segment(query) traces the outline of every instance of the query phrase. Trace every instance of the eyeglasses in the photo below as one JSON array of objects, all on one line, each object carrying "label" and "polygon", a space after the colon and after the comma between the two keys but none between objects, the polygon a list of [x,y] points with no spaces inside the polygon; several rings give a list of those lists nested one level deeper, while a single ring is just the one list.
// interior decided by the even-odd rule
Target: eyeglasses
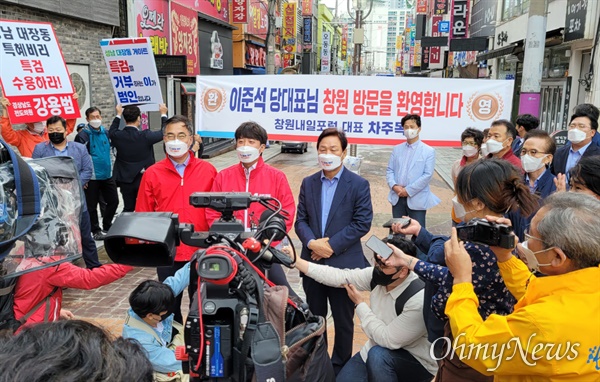
[{"label": "eyeglasses", "polygon": [[580,124],[569,124],[568,128],[570,129],[574,129],[576,128],[581,130],[586,128],[590,127],[590,125]]},{"label": "eyeglasses", "polygon": [[540,152],[534,149],[528,151],[524,149],[523,148],[520,155],[523,156],[529,154],[532,156],[536,156],[538,154],[548,154],[545,152]]},{"label": "eyeglasses", "polygon": [[189,138],[189,134],[181,133],[180,133],[176,135],[171,133],[169,133],[164,135],[164,137],[169,141],[175,140],[176,139],[181,140],[185,140],[188,136]]}]

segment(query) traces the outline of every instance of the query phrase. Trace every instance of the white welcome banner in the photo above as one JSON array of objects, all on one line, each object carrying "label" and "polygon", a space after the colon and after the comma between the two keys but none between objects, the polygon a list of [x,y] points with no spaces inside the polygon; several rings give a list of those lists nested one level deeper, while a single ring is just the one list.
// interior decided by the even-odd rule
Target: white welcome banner
[{"label": "white welcome banner", "polygon": [[392,145],[405,141],[400,119],[407,114],[419,114],[422,121],[421,139],[432,145],[439,146],[457,145],[463,130],[468,127],[487,128],[496,119],[510,119],[514,81],[504,80],[488,80],[388,77],[295,75],[263,75],[259,76],[197,76],[196,127],[202,137],[233,138],[235,129],[243,122],[255,121],[267,130],[270,140],[316,141],[322,130],[332,126],[345,131],[351,143],[377,144]]}]

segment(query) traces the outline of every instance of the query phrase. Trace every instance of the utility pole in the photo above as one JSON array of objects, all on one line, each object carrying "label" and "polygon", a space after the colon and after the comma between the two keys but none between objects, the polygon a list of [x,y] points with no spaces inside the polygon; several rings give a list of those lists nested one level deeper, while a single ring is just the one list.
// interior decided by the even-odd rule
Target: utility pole
[{"label": "utility pole", "polygon": [[338,4],[339,0],[336,0],[335,7],[335,12],[333,20],[333,40],[331,56],[331,72],[334,74],[338,74],[338,49],[339,43],[337,30],[338,26],[337,27],[338,19]]},{"label": "utility pole", "polygon": [[267,12],[268,20],[266,43],[267,54],[266,57],[267,74],[275,74],[275,44],[274,40],[275,24],[275,12],[276,0],[268,0]]},{"label": "utility pole", "polygon": [[547,21],[546,17],[548,8],[548,0],[530,1],[527,35],[524,55],[523,70],[519,108],[519,114],[531,114],[537,117],[540,115],[540,96],[546,34],[546,25]]}]

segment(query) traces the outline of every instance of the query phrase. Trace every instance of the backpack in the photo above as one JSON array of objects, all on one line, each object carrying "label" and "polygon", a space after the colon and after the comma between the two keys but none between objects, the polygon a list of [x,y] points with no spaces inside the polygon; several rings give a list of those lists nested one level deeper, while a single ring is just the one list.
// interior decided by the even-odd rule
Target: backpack
[{"label": "backpack", "polygon": [[[407,288],[401,293],[395,301],[395,309],[398,316],[402,314],[405,303],[418,292],[424,289],[425,285],[425,282],[419,278],[417,278],[411,282]],[[377,286],[372,279],[370,286],[372,290]]]},{"label": "backpack", "polygon": [[0,279],[0,335],[11,335],[21,326],[44,304],[46,304],[46,310],[44,320],[46,323],[48,319],[50,298],[58,291],[59,287],[54,287],[49,295],[39,302],[26,313],[21,319],[17,320],[14,314],[14,301],[15,287],[18,277],[15,277],[7,279]]}]

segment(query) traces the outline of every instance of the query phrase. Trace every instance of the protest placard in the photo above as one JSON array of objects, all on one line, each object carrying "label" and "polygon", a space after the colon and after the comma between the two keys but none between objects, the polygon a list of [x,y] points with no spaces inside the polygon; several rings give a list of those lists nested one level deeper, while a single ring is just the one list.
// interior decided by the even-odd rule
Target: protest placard
[{"label": "protest placard", "polygon": [[42,121],[53,115],[59,115],[66,119],[80,117],[80,112],[77,103],[73,98],[73,88],[65,62],[51,23],[0,20],[0,83],[5,97],[11,102],[12,106],[8,108],[9,117],[12,124]]},{"label": "protest placard", "polygon": [[124,106],[136,104],[162,104],[163,100],[153,53],[149,38],[143,37],[141,38],[106,39],[100,42],[115,94],[116,102]]},{"label": "protest placard", "polygon": [[351,143],[379,144],[392,145],[405,141],[400,120],[407,114],[419,114],[422,119],[421,139],[430,144],[439,146],[454,145],[460,142],[460,134],[466,127],[487,128],[495,119],[510,118],[514,82],[503,80],[487,80],[427,78],[347,76],[320,76],[314,75],[288,76],[241,76],[197,77],[196,126],[202,136],[233,138],[235,129],[242,123],[250,120],[258,123],[266,129],[271,140],[315,141],[324,128],[334,127],[345,131]]}]

